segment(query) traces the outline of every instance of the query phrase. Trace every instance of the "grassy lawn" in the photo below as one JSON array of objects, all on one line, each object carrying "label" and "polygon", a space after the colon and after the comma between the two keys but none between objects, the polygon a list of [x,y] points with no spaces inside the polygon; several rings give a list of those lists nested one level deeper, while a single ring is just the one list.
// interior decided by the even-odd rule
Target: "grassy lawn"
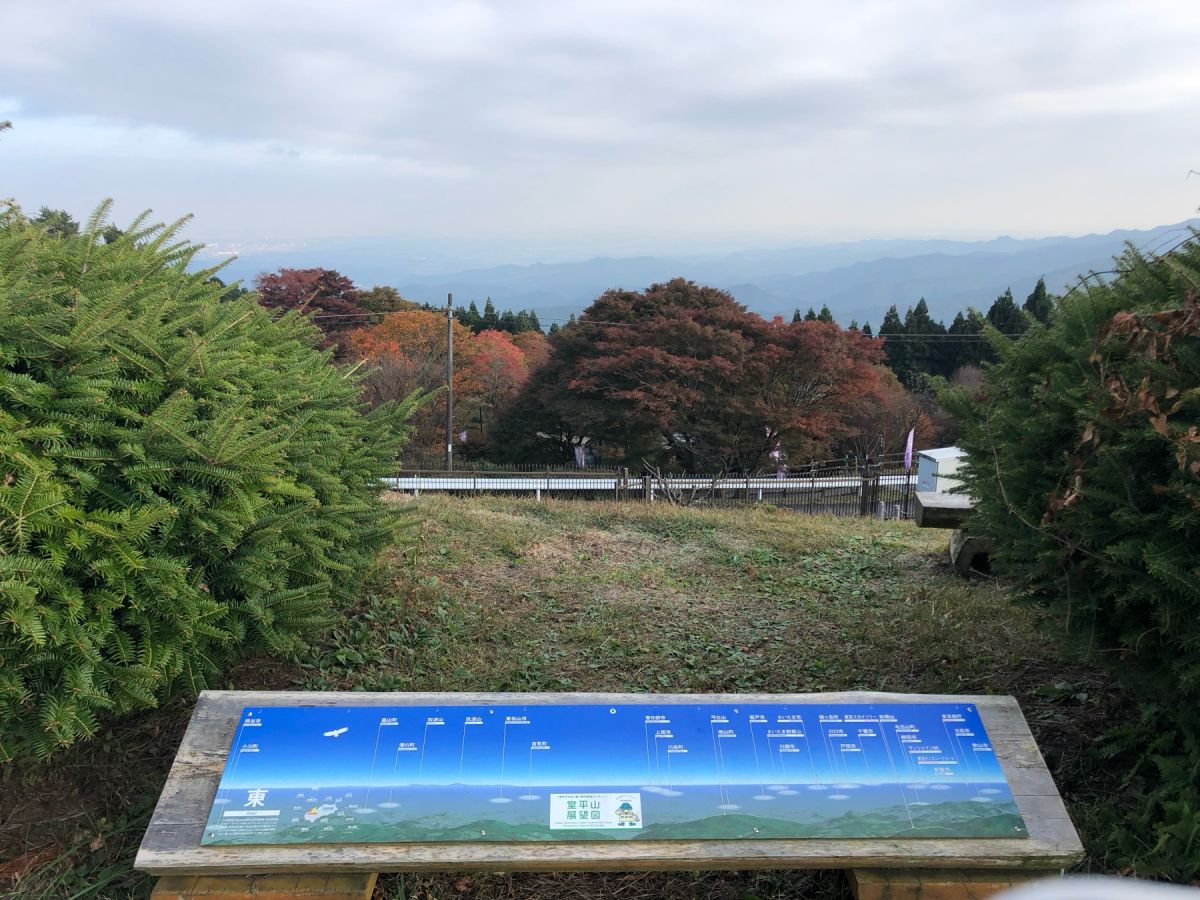
[{"label": "grassy lawn", "polygon": [[[249,661],[229,674],[227,687],[384,690],[768,692],[875,690],[930,692],[1011,693],[1018,697],[1086,840],[1091,804],[1107,788],[1088,753],[1089,741],[1116,716],[1119,700],[1097,671],[1064,660],[1047,630],[996,581],[966,582],[951,575],[944,561],[947,531],[919,531],[907,523],[803,517],[769,508],[703,511],[657,505],[428,497],[410,505],[420,529],[416,550],[384,559],[369,591],[346,607],[303,659]],[[0,777],[0,896],[75,898],[144,896],[149,882],[128,868],[189,713],[185,702],[127,722],[44,767],[9,767]],[[799,872],[600,875],[436,875],[381,878],[378,898],[532,897],[763,898],[845,896],[840,874]]]}]

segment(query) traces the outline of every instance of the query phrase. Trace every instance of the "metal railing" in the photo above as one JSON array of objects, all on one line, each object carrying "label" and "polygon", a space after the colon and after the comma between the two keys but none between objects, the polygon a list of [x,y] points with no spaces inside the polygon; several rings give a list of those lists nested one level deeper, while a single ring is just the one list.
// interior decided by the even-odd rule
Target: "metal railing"
[{"label": "metal railing", "polygon": [[881,460],[840,460],[820,462],[770,475],[665,475],[649,472],[633,474],[627,468],[613,473],[593,469],[556,471],[446,471],[405,469],[386,483],[390,489],[412,493],[499,494],[533,494],[538,501],[546,497],[583,499],[636,500],[699,506],[728,506],[764,503],[802,513],[896,519],[912,518],[916,471],[905,469],[902,458]]}]

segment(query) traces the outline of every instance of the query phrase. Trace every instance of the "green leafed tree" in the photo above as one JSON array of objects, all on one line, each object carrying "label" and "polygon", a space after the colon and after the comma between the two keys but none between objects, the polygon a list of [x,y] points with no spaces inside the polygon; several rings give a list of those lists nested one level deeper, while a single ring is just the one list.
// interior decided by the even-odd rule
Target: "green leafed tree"
[{"label": "green leafed tree", "polygon": [[381,323],[384,316],[393,312],[420,308],[419,304],[405,300],[396,288],[389,286],[375,286],[369,289],[357,291],[357,304],[364,311],[372,315],[364,317],[359,323],[359,327]]},{"label": "green leafed tree", "polygon": [[0,756],[48,755],[96,732],[104,720],[154,705],[170,695],[214,685],[226,662],[249,650],[290,651],[331,614],[331,600],[355,595],[364,572],[394,533],[395,519],[378,500],[379,477],[390,474],[407,429],[408,404],[361,411],[358,383],[314,347],[322,336],[297,312],[268,312],[250,296],[230,296],[211,270],[188,273],[196,248],[176,239],[177,228],[134,222],[117,242],[103,243],[105,205],[78,235],[53,236],[8,206],[0,214]]},{"label": "green leafed tree", "polygon": [[963,366],[978,366],[986,359],[991,359],[990,350],[983,337],[986,320],[974,310],[968,310],[967,314],[957,313],[947,333],[951,338],[946,343],[947,374],[951,374]]},{"label": "green leafed tree", "polygon": [[946,356],[946,342],[941,338],[948,333],[945,326],[931,317],[926,300],[922,297],[914,307],[907,311],[904,323],[904,332],[908,346],[908,361],[909,371],[900,380],[911,386],[917,385],[922,375],[948,375],[950,370]]},{"label": "green leafed tree", "polygon": [[37,215],[30,220],[31,224],[39,228],[49,235],[59,237],[73,236],[79,233],[79,224],[67,211],[42,206]]},{"label": "green leafed tree", "polygon": [[1018,336],[1025,333],[1029,326],[1029,321],[1015,301],[1010,288],[998,297],[987,311],[986,316],[988,323],[1003,335]]},{"label": "green leafed tree", "polygon": [[[240,282],[228,286],[218,275],[211,275],[208,281],[224,289],[221,295],[221,300],[232,300],[251,294],[249,290],[241,286]],[[113,243],[108,238],[109,229],[105,229],[104,238],[106,243]]]},{"label": "green leafed tree", "polygon": [[987,368],[983,391],[951,391],[943,398],[965,427],[958,442],[968,453],[963,472],[966,490],[976,501],[970,527],[995,539],[995,560],[1029,597],[1040,601],[1084,650],[1098,651],[1140,703],[1141,717],[1107,738],[1104,752],[1123,755],[1127,790],[1112,799],[1112,823],[1103,852],[1112,868],[1130,868],[1140,874],[1189,882],[1200,876],[1200,711],[1200,241],[1162,259],[1147,259],[1130,250],[1110,284],[1092,283],[1059,301],[1048,327],[1031,330],[1017,343],[1000,337],[1001,323],[989,334],[998,362]]},{"label": "green leafed tree", "polygon": [[906,383],[906,379],[912,371],[911,347],[903,338],[905,331],[905,326],[898,313],[896,306],[892,305],[886,313],[879,329],[878,336],[885,339],[885,348],[887,365],[902,383]]},{"label": "green leafed tree", "polygon": [[486,298],[485,305],[480,324],[484,330],[499,330],[500,322],[500,318],[490,296]]},{"label": "green leafed tree", "polygon": [[1034,289],[1028,296],[1023,305],[1024,311],[1033,319],[1044,324],[1048,322],[1053,308],[1053,302],[1049,296],[1044,279],[1040,277]]}]

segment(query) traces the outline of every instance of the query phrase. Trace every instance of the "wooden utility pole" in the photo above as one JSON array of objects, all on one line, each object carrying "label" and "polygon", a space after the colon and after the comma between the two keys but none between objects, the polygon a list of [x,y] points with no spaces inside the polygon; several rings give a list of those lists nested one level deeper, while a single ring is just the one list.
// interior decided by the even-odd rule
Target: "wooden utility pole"
[{"label": "wooden utility pole", "polygon": [[447,400],[446,423],[446,468],[448,472],[453,471],[453,386],[452,382],[453,372],[453,324],[454,320],[452,302],[452,293],[448,293],[447,298],[446,316],[447,320],[447,347],[446,370]]}]

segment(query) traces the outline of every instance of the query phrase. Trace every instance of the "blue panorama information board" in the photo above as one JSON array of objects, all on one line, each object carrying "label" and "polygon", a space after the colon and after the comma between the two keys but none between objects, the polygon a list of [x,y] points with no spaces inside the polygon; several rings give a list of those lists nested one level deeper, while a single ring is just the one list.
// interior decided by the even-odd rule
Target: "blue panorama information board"
[{"label": "blue panorama information board", "polygon": [[1028,835],[975,707],[968,704],[703,704],[546,705],[244,708],[202,840],[207,845],[325,843],[813,838],[1024,837]]}]

